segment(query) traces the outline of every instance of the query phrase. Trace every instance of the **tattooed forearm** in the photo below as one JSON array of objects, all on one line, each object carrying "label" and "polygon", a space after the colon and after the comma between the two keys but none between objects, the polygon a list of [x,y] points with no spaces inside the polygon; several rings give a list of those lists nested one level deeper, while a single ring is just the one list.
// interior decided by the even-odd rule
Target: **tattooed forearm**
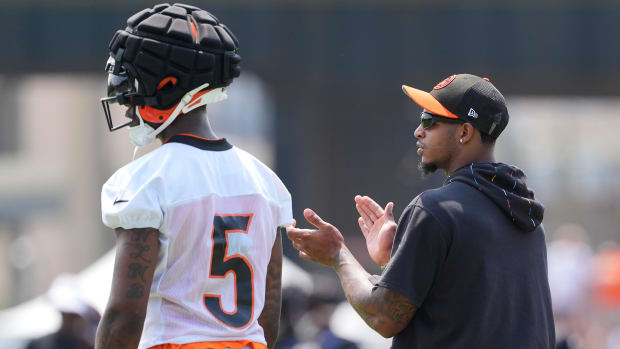
[{"label": "tattooed forearm", "polygon": [[113,339],[111,335],[111,324],[115,322],[119,315],[119,313],[115,311],[111,310],[107,310],[104,314],[98,326],[95,341],[95,346],[98,348],[114,348],[114,345],[110,345]]},{"label": "tattooed forearm", "polygon": [[413,316],[416,310],[416,306],[409,301],[405,296],[386,288],[382,287],[378,287],[373,290],[373,295],[370,301],[376,305],[379,314],[382,314],[386,321],[390,321],[400,327],[404,328],[409,322]]},{"label": "tattooed forearm", "polygon": [[[336,264],[335,269],[339,276],[346,296],[349,302],[359,315],[363,318],[366,323],[374,329],[375,327],[370,323],[373,313],[365,306],[371,294],[372,286],[368,280],[369,275],[357,262],[348,249],[343,249],[340,253],[339,260]],[[352,271],[352,266],[354,267]]]},{"label": "tattooed forearm", "polygon": [[362,268],[349,251],[345,248],[340,252],[339,259],[335,267],[348,300],[353,307],[369,326],[381,334],[386,337],[391,337],[402,330],[409,322],[415,313],[416,307],[405,297],[396,292],[390,290],[386,288],[378,287],[374,288],[368,279],[369,274]]},{"label": "tattooed forearm", "polygon": [[138,347],[146,314],[149,292],[151,286],[159,249],[159,232],[155,229],[132,229],[128,230],[120,228],[115,230],[117,235],[117,246],[112,287],[107,307],[98,329],[97,334],[96,349],[114,349],[129,348],[134,349]]},{"label": "tattooed forearm", "polygon": [[268,265],[266,280],[265,303],[263,310],[258,320],[265,333],[265,337],[269,349],[273,348],[277,339],[279,328],[281,305],[281,286],[282,264],[282,255],[281,234],[278,232],[272,251],[271,259]]},{"label": "tattooed forearm", "polygon": [[109,309],[107,309],[102,318],[99,324],[95,341],[95,349],[124,349],[135,348],[137,344],[123,339],[122,336],[119,336],[119,332],[128,331],[134,331],[141,330],[142,325],[139,325],[138,319],[132,319],[129,321],[124,320],[122,312]]}]

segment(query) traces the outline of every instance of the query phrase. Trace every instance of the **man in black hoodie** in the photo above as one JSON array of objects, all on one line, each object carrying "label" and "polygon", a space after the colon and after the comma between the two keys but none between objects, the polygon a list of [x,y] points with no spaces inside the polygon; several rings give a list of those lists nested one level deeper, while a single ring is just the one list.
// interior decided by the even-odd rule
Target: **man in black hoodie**
[{"label": "man in black hoodie", "polygon": [[340,232],[309,209],[304,210],[304,217],[318,229],[287,228],[288,235],[302,257],[331,267],[337,272],[348,300],[368,325],[385,337],[393,337],[392,348],[555,348],[554,328],[547,274],[545,233],[541,224],[544,210],[525,183],[525,174],[516,167],[494,161],[494,143],[507,124],[509,116],[503,96],[488,80],[467,74],[458,74],[443,80],[429,93],[403,85],[404,92],[423,108],[420,125],[415,131],[421,170],[427,174],[441,168],[449,176],[442,187],[420,193],[405,209],[397,226],[392,215],[393,203],[388,203],[384,209],[369,197],[355,197],[356,207],[360,214],[359,225],[365,237],[370,257],[383,268],[382,276],[371,276],[360,266],[347,248]]}]

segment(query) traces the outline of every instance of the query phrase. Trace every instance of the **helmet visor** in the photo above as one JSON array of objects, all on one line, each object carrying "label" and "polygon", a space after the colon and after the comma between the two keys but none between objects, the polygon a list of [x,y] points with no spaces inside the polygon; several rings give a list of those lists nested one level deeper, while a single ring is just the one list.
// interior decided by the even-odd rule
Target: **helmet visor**
[{"label": "helmet visor", "polygon": [[101,99],[102,105],[108,126],[111,132],[129,125],[134,121],[131,119],[127,119],[126,115],[127,107],[129,107],[129,96],[135,93],[134,86],[131,79],[124,69],[119,69],[118,74],[114,74],[114,67],[116,63],[114,59],[110,57],[106,65],[106,71],[108,72],[107,87],[107,97]]},{"label": "helmet visor", "polygon": [[120,94],[127,92],[131,92],[134,90],[131,81],[127,75],[120,75],[108,74],[107,87],[107,97],[115,97]]}]

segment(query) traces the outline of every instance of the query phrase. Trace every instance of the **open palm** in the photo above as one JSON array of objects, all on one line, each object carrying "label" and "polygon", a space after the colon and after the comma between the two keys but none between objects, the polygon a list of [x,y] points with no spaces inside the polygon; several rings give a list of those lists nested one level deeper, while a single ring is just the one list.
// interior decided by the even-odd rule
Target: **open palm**
[{"label": "open palm", "polygon": [[358,219],[359,226],[366,240],[367,249],[372,260],[379,265],[383,265],[387,264],[390,258],[391,250],[397,225],[395,223],[392,211],[394,203],[388,203],[384,209],[368,196],[359,196],[355,196],[356,208],[360,216]]}]

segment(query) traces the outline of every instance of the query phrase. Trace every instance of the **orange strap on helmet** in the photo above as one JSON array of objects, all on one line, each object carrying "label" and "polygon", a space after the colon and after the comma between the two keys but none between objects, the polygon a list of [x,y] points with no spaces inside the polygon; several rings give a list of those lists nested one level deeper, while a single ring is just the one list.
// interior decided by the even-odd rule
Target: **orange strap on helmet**
[{"label": "orange strap on helmet", "polygon": [[[157,109],[153,107],[146,105],[142,106],[138,106],[139,112],[143,119],[147,122],[159,124],[165,122],[170,116],[178,104],[177,103],[170,108],[165,110]],[[175,85],[178,83],[178,79],[172,76],[168,76],[160,81],[157,87],[158,91],[165,87],[169,84]],[[213,90],[206,90],[197,93],[187,105],[191,105],[193,103],[203,95]]]}]

